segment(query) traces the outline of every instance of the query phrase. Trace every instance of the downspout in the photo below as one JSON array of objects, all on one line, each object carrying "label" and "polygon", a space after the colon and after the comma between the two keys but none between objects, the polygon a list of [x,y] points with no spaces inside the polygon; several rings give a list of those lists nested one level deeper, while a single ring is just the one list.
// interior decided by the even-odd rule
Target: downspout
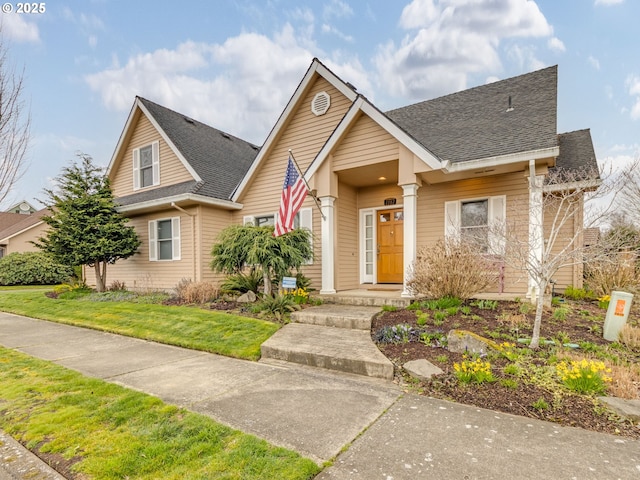
[{"label": "downspout", "polygon": [[181,207],[176,204],[175,202],[171,202],[171,206],[191,218],[191,224],[192,246],[192,268],[193,274],[192,278],[194,282],[197,281],[196,275],[197,273],[196,247],[195,222],[195,215],[190,213]]},{"label": "downspout", "polygon": [[[541,265],[544,254],[543,221],[542,177],[536,175],[536,169],[535,160],[529,160],[529,227],[529,262],[539,270],[541,269]],[[530,273],[529,278],[529,294],[531,302],[535,303],[537,295],[541,295],[545,292],[539,292],[537,280]]]}]

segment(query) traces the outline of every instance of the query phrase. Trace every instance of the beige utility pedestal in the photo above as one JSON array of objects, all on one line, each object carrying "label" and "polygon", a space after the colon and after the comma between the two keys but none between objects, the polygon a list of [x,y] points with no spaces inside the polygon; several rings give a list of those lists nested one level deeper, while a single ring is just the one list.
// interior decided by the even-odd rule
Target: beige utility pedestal
[{"label": "beige utility pedestal", "polygon": [[611,297],[604,324],[603,336],[606,340],[613,341],[618,341],[620,332],[626,323],[629,313],[633,296],[632,294],[626,292],[616,291],[612,291]]}]

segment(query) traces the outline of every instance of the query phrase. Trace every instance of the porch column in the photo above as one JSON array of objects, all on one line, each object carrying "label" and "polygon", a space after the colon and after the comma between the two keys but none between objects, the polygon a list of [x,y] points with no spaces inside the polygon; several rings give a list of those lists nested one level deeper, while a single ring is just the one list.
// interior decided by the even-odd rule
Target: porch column
[{"label": "porch column", "polygon": [[403,227],[403,266],[404,270],[403,283],[403,290],[400,296],[410,298],[413,296],[408,289],[407,285],[410,278],[410,267],[416,259],[417,253],[417,191],[420,185],[415,184],[402,185],[403,193],[404,216]]},{"label": "porch column", "polygon": [[536,279],[531,273],[531,271],[540,271],[543,259],[544,246],[543,215],[543,193],[544,175],[535,175],[535,163],[532,169],[530,166],[529,197],[529,258],[530,270],[528,282],[528,296],[532,302],[535,302],[538,295],[545,294],[539,291],[538,285]]},{"label": "porch column", "polygon": [[320,294],[336,294],[334,283],[335,255],[335,216],[334,207],[335,197],[329,196],[320,197],[321,203],[321,208],[325,218],[321,220],[322,250],[321,262],[322,282]]}]

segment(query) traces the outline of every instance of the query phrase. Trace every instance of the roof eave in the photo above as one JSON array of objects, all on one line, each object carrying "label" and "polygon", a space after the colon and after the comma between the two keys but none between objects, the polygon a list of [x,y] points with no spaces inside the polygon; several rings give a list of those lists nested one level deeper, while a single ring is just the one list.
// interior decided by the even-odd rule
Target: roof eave
[{"label": "roof eave", "polygon": [[371,104],[365,97],[359,96],[353,103],[339,124],[319,152],[305,173],[306,180],[309,181],[333,149],[336,147],[340,140],[359,117],[358,113],[361,112],[368,116],[373,120],[382,128],[395,138],[428,166],[434,170],[442,168],[442,162],[432,153],[409,135],[400,127]]},{"label": "roof eave", "polygon": [[273,143],[278,137],[280,132],[290,116],[295,110],[302,97],[306,92],[316,73],[324,78],[351,101],[355,101],[358,96],[358,94],[326,67],[315,57],[313,62],[302,79],[281,115],[269,134],[250,168],[245,175],[242,180],[235,189],[231,197],[234,202],[238,200],[249,183],[254,174],[270,150]]},{"label": "roof eave", "polygon": [[127,134],[129,130],[133,126],[136,110],[140,110],[147,118],[179,160],[196,181],[202,181],[201,177],[187,160],[182,153],[176,146],[146,107],[140,97],[136,97],[132,108],[111,159],[106,171],[106,176],[110,175],[121,152],[125,145],[125,142],[128,137]]},{"label": "roof eave", "polygon": [[22,229],[7,236],[3,238],[0,238],[0,244],[4,244],[9,240],[14,237],[32,229],[44,223],[45,222],[41,220]]},{"label": "roof eave", "polygon": [[162,207],[170,207],[172,203],[176,203],[188,201],[199,203],[205,205],[216,207],[228,210],[239,210],[243,208],[243,205],[229,200],[218,199],[201,195],[188,193],[160,198],[123,206],[118,206],[117,209],[119,213],[136,213],[148,210],[156,209]]},{"label": "roof eave", "polygon": [[489,157],[461,162],[452,162],[448,161],[443,164],[443,171],[447,173],[453,173],[505,165],[532,160],[537,160],[547,158],[556,158],[559,154],[559,146],[527,151],[498,156]]},{"label": "roof eave", "polygon": [[570,182],[553,184],[549,185],[545,185],[541,188],[544,193],[551,193],[563,191],[596,191],[603,182],[601,178],[595,178],[593,179],[588,179]]}]

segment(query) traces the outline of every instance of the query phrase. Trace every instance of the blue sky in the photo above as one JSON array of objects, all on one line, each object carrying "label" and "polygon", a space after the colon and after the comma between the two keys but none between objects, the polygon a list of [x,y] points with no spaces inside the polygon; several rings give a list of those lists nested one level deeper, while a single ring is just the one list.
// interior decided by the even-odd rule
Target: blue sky
[{"label": "blue sky", "polygon": [[34,198],[44,198],[42,192],[79,151],[92,155],[98,165],[108,164],[136,94],[186,114],[215,127],[261,145],[315,56],[343,79],[352,83],[381,109],[386,110],[553,65],[559,64],[558,132],[590,128],[599,162],[626,163],[640,154],[640,35],[636,34],[640,3],[634,0],[450,0],[378,1],[232,0],[170,2],[163,0],[57,0],[44,2],[45,13],[16,14],[17,1],[13,13],[0,13],[3,38],[11,63],[25,72],[25,97],[31,106],[32,132],[28,170],[5,201],[5,205],[26,199],[40,207]]}]

